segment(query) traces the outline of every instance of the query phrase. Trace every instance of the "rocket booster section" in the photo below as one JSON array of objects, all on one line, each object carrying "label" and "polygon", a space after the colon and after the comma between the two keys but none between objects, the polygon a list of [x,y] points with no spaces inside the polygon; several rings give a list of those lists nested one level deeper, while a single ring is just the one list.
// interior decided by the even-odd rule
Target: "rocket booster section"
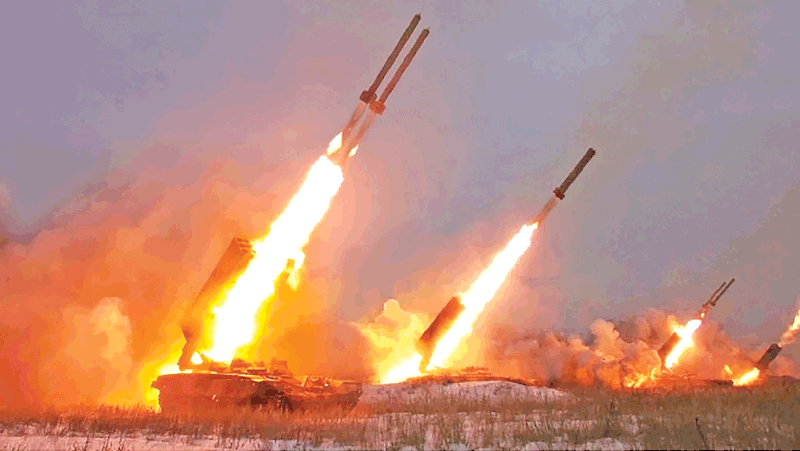
[{"label": "rocket booster section", "polygon": [[558,202],[560,200],[564,198],[567,190],[575,180],[595,154],[596,153],[593,148],[589,148],[585,154],[560,186],[556,187],[553,191],[554,195],[545,205],[535,218],[533,222],[539,224],[543,221]]},{"label": "rocket booster section", "polygon": [[[360,102],[342,131],[342,143],[340,147],[327,156],[337,165],[344,165],[360,142],[371,125],[376,114],[382,114],[385,109],[385,103],[391,93],[429,34],[429,29],[423,30],[379,98],[376,93],[377,90],[412,34],[421,19],[421,15],[417,13],[411,21],[372,84],[367,90],[363,91],[359,97]],[[370,110],[360,127],[356,129],[368,107]]]}]

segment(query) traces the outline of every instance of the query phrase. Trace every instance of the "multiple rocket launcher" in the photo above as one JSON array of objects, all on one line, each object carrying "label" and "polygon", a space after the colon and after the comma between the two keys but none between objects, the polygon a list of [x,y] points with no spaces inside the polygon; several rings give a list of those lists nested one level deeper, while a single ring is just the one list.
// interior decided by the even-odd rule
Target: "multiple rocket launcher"
[{"label": "multiple rocket launcher", "polygon": [[[192,363],[192,358],[202,346],[204,325],[207,320],[207,316],[215,300],[224,298],[233,283],[245,270],[255,255],[250,241],[239,237],[233,239],[200,291],[193,299],[181,323],[181,328],[186,341],[178,364],[180,370],[196,369],[203,364]],[[376,92],[421,20],[421,15],[417,13],[411,21],[370,87],[361,93],[359,98],[360,102],[342,131],[342,145],[329,154],[328,158],[337,165],[344,166],[370,127],[376,115],[382,114],[385,110],[385,103],[429,34],[429,29],[424,29],[419,35],[408,53],[379,97]],[[294,261],[289,259],[285,270],[275,283],[282,284],[293,269]],[[367,109],[370,109],[361,126],[357,127]],[[198,353],[201,359],[205,362],[204,356]]]},{"label": "multiple rocket launcher", "polygon": [[[407,27],[370,87],[359,95],[359,103],[342,131],[342,145],[328,155],[329,160],[344,167],[371,126],[375,116],[383,114],[387,100],[429,34],[429,29],[424,28],[379,97],[376,92],[421,20],[421,15],[417,13]],[[245,238],[234,238],[200,291],[195,297],[181,324],[181,328],[186,340],[178,365],[181,371],[198,367],[191,360],[201,343],[205,318],[214,299],[223,297],[232,282],[241,275],[254,256],[251,243]],[[425,371],[438,341],[443,337],[465,308],[458,296],[453,296],[438,314],[416,343],[417,350],[423,357],[420,370]],[[590,148],[563,182],[553,190],[553,195],[535,217],[533,222],[541,224],[595,154],[595,150]],[[733,278],[727,284],[723,283],[700,309],[698,316],[702,319],[734,282]],[[778,344],[772,344],[755,366],[763,371],[782,349]],[[659,355],[663,361],[681,339],[674,332],[659,350]],[[291,272],[294,262],[289,260],[284,274]],[[280,277],[278,283],[286,278]],[[365,112],[367,117],[362,122]]]},{"label": "multiple rocket launcher", "polygon": [[[436,346],[465,309],[459,296],[454,296],[440,311],[426,330],[422,334],[416,343],[416,349],[422,357],[420,365],[420,372],[425,372],[427,368]],[[541,224],[558,202],[563,199],[567,190],[596,153],[594,149],[589,148],[585,154],[560,186],[556,187],[553,192],[554,194],[535,217],[533,223]]]}]

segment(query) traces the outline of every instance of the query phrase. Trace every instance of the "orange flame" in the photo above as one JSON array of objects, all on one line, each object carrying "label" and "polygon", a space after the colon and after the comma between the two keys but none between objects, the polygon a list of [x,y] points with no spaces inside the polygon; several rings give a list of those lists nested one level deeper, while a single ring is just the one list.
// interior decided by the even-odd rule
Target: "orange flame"
[{"label": "orange flame", "polygon": [[525,225],[510,241],[502,251],[495,256],[491,263],[479,276],[463,296],[461,301],[465,309],[452,326],[437,344],[434,350],[428,367],[443,367],[449,363],[464,337],[472,332],[473,325],[480,313],[494,296],[521,255],[527,250],[531,243],[533,233],[539,225],[535,223],[531,225]]},{"label": "orange flame", "polygon": [[331,142],[330,142],[326,152],[326,155],[330,156],[332,154],[341,148],[342,144],[342,139],[343,135],[341,131],[339,134],[335,136]]},{"label": "orange flame", "polygon": [[675,333],[680,337],[680,341],[670,353],[665,360],[665,368],[671,368],[675,365],[682,354],[693,345],[692,336],[695,331],[700,326],[702,321],[699,319],[690,320],[684,327],[679,327],[675,329]]},{"label": "orange flame", "polygon": [[412,377],[420,375],[419,368],[422,361],[422,356],[417,353],[403,360],[398,364],[390,369],[387,373],[381,376],[380,381],[381,384],[397,383]]},{"label": "orange flame", "polygon": [[760,374],[760,370],[757,368],[753,368],[749,372],[734,380],[733,383],[736,386],[741,386],[748,385],[756,381]]},{"label": "orange flame", "polygon": [[[275,287],[274,282],[283,271],[288,259],[297,258],[311,233],[327,212],[331,201],[343,181],[342,170],[326,157],[321,157],[310,169],[305,180],[282,214],[273,222],[267,236],[253,244],[254,257],[229,292],[223,304],[214,309],[215,322],[211,349],[206,354],[209,358],[219,361],[228,361],[243,354],[244,348],[252,342],[256,329],[257,313],[264,302],[272,298]],[[329,151],[341,142],[341,133],[331,143]]]},{"label": "orange flame", "polygon": [[[487,268],[486,267],[461,298],[462,303],[465,309],[443,337],[437,343],[427,368],[444,367],[455,359],[455,352],[461,344],[463,338],[472,332],[473,325],[480,313],[494,296],[519,258],[531,244],[532,236],[539,224],[535,223],[531,225],[525,225],[494,258]],[[416,352],[412,357],[408,357],[394,366],[380,377],[381,383],[399,382],[406,379],[420,374],[419,366],[423,358]]]},{"label": "orange flame", "polygon": [[800,327],[800,312],[799,310],[795,317],[791,326],[784,331],[779,346],[783,347],[793,342],[795,338]]}]

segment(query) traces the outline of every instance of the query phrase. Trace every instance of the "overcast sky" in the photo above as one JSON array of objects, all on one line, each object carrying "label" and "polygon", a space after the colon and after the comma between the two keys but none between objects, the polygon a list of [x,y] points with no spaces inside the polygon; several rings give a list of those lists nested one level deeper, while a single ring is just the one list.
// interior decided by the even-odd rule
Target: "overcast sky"
[{"label": "overcast sky", "polygon": [[[126,188],[146,176],[151,188],[132,191],[145,209],[179,189],[190,200],[159,216],[162,230],[183,230],[174,239],[190,240],[206,259],[186,267],[195,292],[223,248],[210,242],[219,231],[192,234],[181,213],[209,197],[208,185],[195,180],[223,180],[229,188],[219,201],[265,211],[240,218],[250,233],[263,232],[313,162],[343,125],[412,16],[418,12],[431,34],[368,135],[347,172],[344,185],[308,247],[308,277],[327,281],[331,289],[324,299],[343,320],[352,321],[376,313],[385,299],[396,296],[403,306],[434,313],[454,291],[466,289],[480,267],[537,211],[589,146],[598,154],[549,218],[484,319],[496,324],[584,331],[595,317],[615,319],[654,307],[688,314],[723,281],[736,276],[737,281],[711,315],[729,334],[752,347],[774,341],[796,312],[800,289],[800,159],[800,39],[798,2],[454,1],[369,1],[213,2],[160,0],[133,2],[16,2],[5,7],[0,23],[0,232],[17,244],[15,255],[29,259],[43,232],[69,231],[75,214],[93,209],[96,219],[79,225],[90,232],[105,216],[131,214],[120,207]],[[11,274],[22,259],[6,259],[2,275]],[[157,301],[167,311],[173,300],[163,293]],[[95,206],[75,207],[83,199]]]}]

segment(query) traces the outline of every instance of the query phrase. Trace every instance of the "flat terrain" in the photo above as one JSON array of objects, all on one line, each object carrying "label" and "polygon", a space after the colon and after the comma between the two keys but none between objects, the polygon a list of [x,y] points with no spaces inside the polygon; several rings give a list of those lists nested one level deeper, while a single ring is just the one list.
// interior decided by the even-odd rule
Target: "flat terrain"
[{"label": "flat terrain", "polygon": [[527,449],[578,449],[681,448],[685,449],[800,448],[800,418],[796,413],[800,405],[800,389],[792,387],[776,388],[727,388],[662,392],[634,391],[621,392],[585,389],[559,390],[543,387],[533,387],[504,382],[367,386],[357,407],[351,411],[320,411],[289,414],[272,411],[251,411],[205,412],[170,417],[142,408],[87,407],[64,410],[32,411],[0,410],[0,450],[66,449],[71,450],[239,449],[246,450],[291,449]]}]

